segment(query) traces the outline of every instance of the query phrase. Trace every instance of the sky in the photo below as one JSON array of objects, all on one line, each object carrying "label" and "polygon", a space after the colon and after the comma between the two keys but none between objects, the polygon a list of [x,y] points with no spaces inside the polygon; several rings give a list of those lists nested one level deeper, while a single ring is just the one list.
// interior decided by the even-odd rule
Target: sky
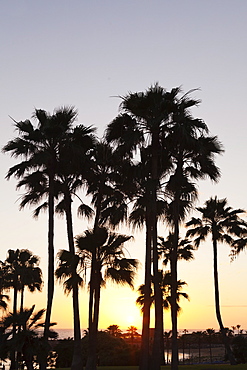
[{"label": "sky", "polygon": [[[35,108],[44,109],[52,113],[55,108],[66,105],[74,105],[78,110],[78,123],[97,127],[98,137],[102,136],[107,125],[119,112],[120,97],[130,92],[144,91],[156,82],[168,90],[181,85],[184,92],[198,88],[191,96],[201,100],[201,104],[193,110],[194,116],[204,120],[213,135],[217,135],[226,152],[215,160],[222,174],[219,184],[213,184],[208,181],[200,182],[198,206],[203,204],[210,196],[227,197],[230,207],[247,209],[246,182],[246,159],[247,155],[246,136],[247,107],[246,103],[247,67],[246,18],[247,2],[243,0],[172,0],[90,0],[35,0],[0,0],[0,85],[1,93],[0,126],[0,148],[16,135],[11,117],[18,121],[31,118]],[[47,214],[41,215],[38,220],[33,220],[31,208],[19,212],[18,199],[22,193],[15,190],[16,180],[5,181],[6,171],[17,161],[1,153],[0,168],[1,201],[0,216],[0,259],[5,260],[8,249],[27,248],[40,257],[45,283],[47,274]],[[179,329],[218,329],[214,309],[213,268],[212,246],[209,239],[195,254],[193,262],[179,262],[179,278],[188,283],[184,290],[190,295],[190,301],[181,302],[182,312],[178,318]],[[219,267],[220,297],[224,325],[229,327],[240,324],[242,329],[247,329],[247,292],[245,287],[247,258],[245,251],[235,261],[230,262],[228,246],[222,245],[219,249]],[[142,328],[139,309],[135,304],[137,293],[129,288],[115,287],[110,284],[102,293],[100,321],[99,326],[103,329],[112,324],[118,324],[123,330],[132,325]],[[72,328],[72,299],[63,294],[62,287],[56,284],[52,319],[57,322],[57,328]],[[136,288],[143,283],[144,245],[144,234],[125,228],[124,232],[133,235],[135,239],[127,245],[131,257],[140,259],[141,264],[135,284]],[[65,219],[56,219],[55,232],[55,250],[67,248]],[[46,282],[42,293],[26,294],[26,307],[36,304],[37,309],[46,307]],[[80,293],[80,308],[82,328],[87,328],[87,315],[88,297],[86,288]],[[89,225],[83,220],[76,218],[76,201],[74,207],[74,235],[81,234]],[[170,328],[170,312],[165,314],[165,330]],[[159,234],[166,237],[168,231],[165,225],[160,225]]]}]

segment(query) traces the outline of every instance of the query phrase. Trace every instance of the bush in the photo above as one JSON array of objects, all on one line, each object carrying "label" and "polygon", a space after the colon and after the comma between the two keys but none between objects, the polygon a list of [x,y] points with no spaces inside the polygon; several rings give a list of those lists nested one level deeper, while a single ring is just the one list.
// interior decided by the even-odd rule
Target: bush
[{"label": "bush", "polygon": [[[98,332],[97,345],[97,365],[104,366],[125,366],[138,365],[139,361],[139,350],[133,348],[124,341],[123,339],[114,337],[109,334],[105,332]],[[74,341],[69,339],[65,339],[59,341],[55,348],[57,356],[56,365],[57,368],[62,367],[70,367],[71,365],[73,355]],[[83,365],[85,366],[87,357],[88,345],[88,335],[82,338],[82,345]]]},{"label": "bush", "polygon": [[241,335],[236,335],[232,340],[232,347],[233,353],[238,364],[247,362],[247,338]]},{"label": "bush", "polygon": [[72,362],[73,353],[74,345],[74,341],[70,339],[62,339],[64,340],[59,340],[58,343],[55,348],[55,351],[57,355],[56,364],[56,368],[63,367],[70,367]]}]

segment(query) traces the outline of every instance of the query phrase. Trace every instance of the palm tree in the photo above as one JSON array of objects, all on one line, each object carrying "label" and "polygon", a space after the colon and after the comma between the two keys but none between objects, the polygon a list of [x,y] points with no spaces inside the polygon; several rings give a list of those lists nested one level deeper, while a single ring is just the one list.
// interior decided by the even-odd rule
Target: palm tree
[{"label": "palm tree", "polygon": [[[166,273],[161,273],[161,280],[160,284],[162,295],[162,311],[171,308],[171,272],[169,271],[164,272]],[[181,296],[182,297],[186,299],[190,299],[187,293],[183,292],[182,291],[183,286],[187,283],[178,279],[176,289],[177,293],[176,300],[176,305],[177,315],[181,312],[181,308],[179,304]],[[144,307],[145,297],[145,289],[144,285],[141,285],[138,289],[139,294],[140,294],[136,300],[136,303],[140,306],[142,311],[143,311]],[[150,297],[151,299],[151,304],[152,306],[155,302],[154,289],[153,289]],[[162,316],[162,324],[161,322],[162,329],[162,333],[164,328],[163,321],[163,314]],[[164,352],[164,347],[163,349],[163,354]]]},{"label": "palm tree", "polygon": [[[92,163],[86,177],[87,183],[87,194],[91,197],[95,212],[94,223],[94,231],[96,232],[99,227],[106,225],[113,228],[126,219],[127,215],[127,207],[126,203],[127,197],[125,193],[130,186],[130,181],[124,180],[123,173],[123,167],[129,166],[128,160],[122,158],[117,151],[114,151],[104,140],[96,143],[92,151]],[[92,251],[91,260],[90,287],[89,294],[89,341],[88,358],[95,358],[96,350],[96,339],[97,331],[95,325],[96,323],[93,317],[94,306],[98,304],[95,301],[97,294],[97,271],[96,267],[97,249],[96,245]]]},{"label": "palm tree", "polygon": [[[151,287],[153,279],[152,276],[152,234],[151,216],[152,212],[152,204],[150,196],[150,185],[149,172],[150,174],[148,163],[144,160],[146,151],[142,150],[142,161],[145,162],[135,166],[135,176],[131,178],[137,188],[135,194],[136,198],[131,212],[129,217],[129,221],[133,226],[133,228],[142,228],[145,224],[146,232],[146,244],[145,267],[145,279],[143,287],[143,299],[145,295],[143,310],[143,315],[141,355],[141,367],[147,367],[149,362],[149,346],[150,307],[152,303],[151,293],[152,287]],[[159,199],[156,205],[157,217],[161,217],[167,204],[163,200]],[[156,286],[156,293],[161,295],[161,291],[158,291]],[[159,300],[161,306],[162,308],[162,300]],[[156,342],[154,340],[154,347],[156,346]],[[163,351],[160,352],[163,358]],[[162,315],[158,318],[162,320]]]},{"label": "palm tree", "polygon": [[122,98],[121,113],[108,127],[106,133],[107,140],[116,144],[120,149],[131,156],[134,150],[139,146],[147,149],[141,151],[141,155],[147,160],[147,168],[146,188],[150,206],[146,210],[145,220],[146,226],[146,250],[145,273],[145,281],[144,285],[146,289],[145,296],[145,304],[143,312],[143,320],[142,337],[140,369],[144,370],[149,368],[148,360],[149,342],[150,300],[151,270],[151,249],[153,252],[153,272],[154,278],[156,303],[155,308],[156,312],[155,317],[156,320],[154,342],[154,356],[155,360],[152,365],[153,369],[160,367],[159,361],[162,349],[160,345],[162,334],[162,329],[160,325],[162,314],[162,298],[160,290],[159,279],[157,245],[157,193],[160,187],[160,180],[170,165],[164,150],[162,141],[165,128],[169,120],[169,115],[171,112],[173,100],[177,93],[177,89],[173,89],[170,93],[156,84],[144,92],[136,93],[130,93],[126,96]]},{"label": "palm tree", "polygon": [[159,290],[159,277],[157,243],[157,221],[158,217],[157,204],[158,194],[162,188],[162,179],[168,178],[166,183],[165,192],[171,201],[168,210],[168,220],[173,228],[173,232],[175,240],[171,269],[173,278],[172,305],[173,347],[172,365],[173,369],[177,368],[178,362],[176,303],[177,261],[177,247],[179,236],[179,226],[196,195],[196,189],[191,179],[196,180],[207,176],[216,181],[219,175],[219,170],[214,164],[214,155],[223,151],[216,137],[209,137],[207,127],[203,121],[193,118],[190,113],[190,108],[198,104],[198,101],[190,98],[188,93],[179,98],[180,91],[179,87],[168,92],[156,84],[143,93],[131,93],[122,98],[121,113],[107,128],[106,136],[107,140],[117,145],[122,152],[130,153],[129,156],[133,155],[133,149],[141,147],[141,159],[145,158],[147,171],[146,186],[150,207],[146,208],[145,220],[146,224],[146,241],[145,284],[146,290],[145,308],[143,315],[143,322],[141,358],[140,370],[148,370],[148,347],[150,292],[151,270],[151,249],[153,256],[153,276],[154,274],[156,304],[155,309],[156,327],[154,341],[154,355],[155,361],[152,365],[152,369],[159,369],[160,364],[158,363],[162,349],[160,345],[161,335],[161,328],[160,324],[162,314],[161,303],[162,297]]},{"label": "palm tree", "polygon": [[[97,336],[99,315],[100,295],[101,286],[105,286],[105,280],[110,279],[118,284],[127,284],[133,288],[133,280],[136,268],[138,263],[136,259],[125,258],[124,253],[124,243],[132,238],[129,236],[118,234],[109,231],[103,227],[98,227],[97,229],[85,231],[83,235],[76,237],[76,245],[80,255],[83,260],[87,260],[93,262],[92,257],[96,250],[96,259],[93,271],[94,275],[94,298],[92,310],[91,334],[91,338],[96,338]],[[96,369],[96,347],[92,346],[87,362],[86,369]]]},{"label": "palm tree", "polygon": [[42,276],[42,271],[38,266],[39,262],[39,258],[31,253],[33,252],[26,249],[8,250],[8,254],[6,259],[4,263],[5,272],[6,276],[6,287],[14,289],[13,310],[13,314],[17,314],[17,296],[20,291],[20,312],[24,311],[23,310],[24,300],[24,291],[26,286],[30,292],[41,291],[43,283]]},{"label": "palm tree", "polygon": [[20,308],[20,312],[22,312],[24,308],[24,292],[26,286],[30,292],[41,291],[43,285],[42,272],[40,268],[38,267],[39,263],[39,257],[34,255],[28,250],[21,250],[19,255],[20,263],[20,289],[21,295]]},{"label": "palm tree", "polygon": [[63,286],[65,294],[68,294],[72,292],[73,298],[74,329],[74,348],[71,369],[82,369],[83,367],[82,351],[81,344],[81,336],[80,319],[79,310],[78,293],[79,287],[83,286],[84,282],[80,274],[84,270],[84,266],[78,255],[70,251],[60,250],[58,253],[58,266],[55,271],[55,275],[58,280],[63,283]]},{"label": "palm tree", "polygon": [[[47,339],[49,330],[54,290],[54,208],[55,186],[55,176],[59,159],[59,151],[62,143],[67,140],[67,136],[70,131],[77,116],[77,111],[72,107],[63,107],[55,110],[52,115],[45,111],[40,109],[35,110],[33,117],[37,122],[36,126],[29,120],[15,122],[15,127],[18,132],[18,136],[14,139],[9,141],[3,148],[4,153],[9,152],[13,157],[23,159],[20,163],[10,168],[7,174],[7,179],[14,176],[18,179],[22,179],[23,177],[32,175],[38,178],[38,184],[43,185],[48,189],[48,201],[46,204],[49,213],[48,218],[48,277],[47,306],[44,333],[45,340]],[[22,207],[28,204],[37,205],[45,194],[42,186],[39,187],[39,192],[35,193],[27,181],[27,192],[21,204]],[[44,364],[41,368],[45,368]]]},{"label": "palm tree", "polygon": [[[92,163],[90,151],[91,152],[95,144],[95,139],[93,134],[95,130],[92,128],[81,125],[74,128],[74,130],[68,135],[68,139],[61,147],[56,179],[56,183],[58,188],[59,193],[62,197],[61,201],[56,207],[56,211],[61,214],[65,213],[66,217],[68,243],[71,256],[75,255],[72,213],[72,197],[77,196],[76,191],[82,187],[86,181],[86,177],[91,169]],[[82,369],[83,365],[81,346],[81,334],[79,308],[78,275],[76,271],[76,264],[72,264],[71,279],[77,283],[72,284],[73,312],[74,328],[74,350],[71,368],[77,370]],[[90,217],[93,211],[89,207],[82,203],[80,207],[80,213],[85,216]]]},{"label": "palm tree", "polygon": [[[164,266],[166,266],[171,263],[173,247],[174,239],[174,235],[170,232],[166,240],[162,237],[159,237],[158,246],[158,251],[160,255],[160,258],[163,258],[163,262]],[[193,254],[194,248],[190,240],[186,238],[184,239],[180,239],[179,242],[177,250],[177,260],[181,260],[190,261],[195,258]]]},{"label": "palm tree", "polygon": [[200,331],[195,331],[197,332],[193,332],[192,334],[195,338],[196,340],[197,338],[198,348],[198,358],[200,364],[201,362],[201,342],[203,337],[205,333],[206,332]]},{"label": "palm tree", "polygon": [[215,334],[215,330],[211,328],[207,328],[209,329],[206,329],[206,333],[208,336],[209,341],[210,357],[210,361],[212,364],[212,336],[216,335]]},{"label": "palm tree", "polygon": [[0,261],[0,308],[2,311],[6,311],[7,309],[8,304],[7,303],[9,300],[9,296],[6,294],[4,294],[4,291],[9,289],[9,288],[6,277],[6,270],[4,262]]},{"label": "palm tree", "polygon": [[106,331],[111,335],[115,337],[120,337],[122,334],[122,332],[118,325],[114,324],[109,326],[108,326]]},{"label": "palm tree", "polygon": [[172,329],[173,333],[172,338],[172,368],[175,370],[178,366],[177,326],[176,307],[176,294],[175,289],[177,278],[177,252],[179,241],[180,224],[185,218],[193,203],[197,196],[197,189],[195,184],[195,180],[203,179],[207,177],[214,181],[218,180],[220,173],[214,162],[215,154],[220,154],[222,151],[222,147],[217,138],[209,136],[207,126],[202,120],[192,118],[190,111],[191,107],[198,105],[199,101],[190,98],[189,93],[177,99],[173,113],[172,120],[166,140],[168,143],[171,154],[171,158],[173,165],[173,170],[166,185],[166,193],[170,199],[169,208],[167,214],[167,219],[171,226],[173,231],[174,238],[171,262],[172,284]]},{"label": "palm tree", "polygon": [[187,232],[187,236],[196,237],[194,241],[195,246],[199,247],[200,243],[204,241],[208,235],[211,235],[213,247],[214,265],[214,276],[215,298],[215,303],[216,315],[227,353],[231,364],[235,364],[235,360],[232,353],[223,323],[220,310],[219,288],[218,273],[218,259],[217,255],[218,247],[218,243],[225,243],[231,246],[236,239],[246,235],[247,229],[247,223],[238,216],[245,211],[241,209],[235,209],[235,210],[228,206],[227,199],[219,199],[216,197],[212,198],[205,202],[205,207],[198,207],[197,209],[201,214],[201,218],[197,218],[193,217],[186,225],[187,227],[191,227]]},{"label": "palm tree", "polygon": [[131,325],[131,326],[127,328],[127,333],[130,335],[131,341],[132,346],[134,341],[134,337],[135,337],[139,335],[137,331],[137,327]]},{"label": "palm tree", "polygon": [[[2,338],[1,347],[1,358],[6,360],[8,352],[13,350],[17,351],[22,354],[24,362],[28,370],[34,370],[34,360],[39,361],[40,355],[42,355],[42,345],[41,340],[43,339],[39,337],[39,328],[43,326],[43,322],[40,322],[45,311],[44,309],[37,311],[39,312],[34,313],[34,305],[29,309],[23,309],[23,311],[15,314],[9,313],[1,322],[1,334]],[[49,334],[49,338],[56,338],[58,334],[51,330],[50,329]],[[18,326],[18,332],[14,337],[12,332],[14,326]],[[18,359],[22,362],[20,358]]]},{"label": "palm tree", "polygon": [[[162,237],[158,237],[158,251],[160,258],[163,258],[163,265],[166,266],[169,264],[171,269],[171,267],[174,247],[174,241],[176,244],[176,239],[175,241],[174,236],[175,235],[170,232],[166,240]],[[193,253],[194,249],[189,239],[184,238],[186,239],[180,239],[178,240],[177,253],[177,261],[180,260],[190,261],[194,258]],[[171,295],[170,298],[170,302],[169,302],[171,305]],[[171,275],[167,275],[170,277],[171,279]],[[178,309],[177,314],[179,311]]]},{"label": "palm tree", "polygon": [[166,362],[168,365],[169,361],[169,356],[170,340],[172,332],[171,330],[169,331],[165,331],[164,334],[165,345],[166,351]]},{"label": "palm tree", "polygon": [[[30,292],[40,291],[42,287],[42,274],[41,270],[38,266],[39,258],[31,253],[30,251],[25,249],[21,250],[17,249],[18,250],[9,250],[7,257],[4,263],[5,284],[4,282],[5,288],[13,288],[14,293],[13,296],[13,315],[16,316],[17,314],[17,303],[18,293],[20,293],[20,312],[23,312],[24,292],[26,286]],[[16,369],[16,352],[13,346],[13,351],[11,354],[11,369]],[[13,331],[12,329],[13,340],[15,340],[17,326],[13,320]]]}]

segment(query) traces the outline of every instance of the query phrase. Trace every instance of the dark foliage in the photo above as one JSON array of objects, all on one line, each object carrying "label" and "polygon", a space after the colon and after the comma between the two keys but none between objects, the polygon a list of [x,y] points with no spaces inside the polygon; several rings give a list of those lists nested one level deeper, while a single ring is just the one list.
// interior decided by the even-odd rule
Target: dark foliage
[{"label": "dark foliage", "polygon": [[233,353],[238,364],[243,363],[247,363],[247,338],[241,335],[236,335],[232,340],[232,347]]},{"label": "dark foliage", "polygon": [[[104,366],[125,366],[138,365],[139,361],[139,350],[133,348],[129,345],[121,338],[117,338],[112,336],[108,333],[104,332],[98,332],[97,349],[97,365]],[[55,348],[57,354],[56,367],[70,367],[72,359],[73,351],[73,340],[66,339],[64,340],[60,340]],[[82,338],[83,365],[85,366],[87,357],[88,341],[88,334]]]},{"label": "dark foliage", "polygon": [[71,366],[73,354],[74,346],[74,341],[70,339],[65,339],[63,340],[59,340],[58,343],[54,349],[57,355],[56,364],[56,368],[67,367],[69,368]]}]

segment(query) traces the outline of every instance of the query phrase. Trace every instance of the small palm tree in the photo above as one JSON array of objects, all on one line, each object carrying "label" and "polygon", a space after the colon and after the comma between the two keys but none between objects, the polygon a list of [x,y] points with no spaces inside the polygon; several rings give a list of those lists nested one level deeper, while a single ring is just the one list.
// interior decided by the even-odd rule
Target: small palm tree
[{"label": "small palm tree", "polygon": [[198,349],[198,355],[199,363],[201,363],[201,348],[202,340],[204,336],[205,332],[201,331],[196,331],[191,334],[195,337],[196,341],[197,339]]},{"label": "small palm tree", "polygon": [[[158,247],[159,247],[158,251],[160,255],[160,258],[163,258],[163,264],[166,266],[171,263],[174,240],[174,235],[170,232],[166,240],[162,237],[159,237]],[[190,261],[194,259],[193,251],[195,250],[195,249],[192,244],[192,243],[189,239],[185,238],[180,240],[177,249],[177,260],[181,260]]]},{"label": "small palm tree", "polygon": [[[1,322],[1,339],[2,339],[0,348],[1,358],[6,358],[8,352],[16,351],[23,356],[23,360],[28,370],[34,370],[34,362],[39,360],[39,359],[43,354],[43,348],[42,339],[39,335],[39,329],[44,326],[43,322],[39,322],[42,318],[45,311],[44,309],[37,311],[39,312],[34,313],[34,305],[29,309],[25,309],[21,312],[15,314],[9,313]],[[57,333],[49,329],[49,338],[57,338]],[[18,331],[14,337],[13,335],[13,327],[18,325]],[[20,355],[17,362],[22,362]]]},{"label": "small palm tree", "polygon": [[109,326],[108,326],[106,331],[111,335],[115,337],[120,337],[122,334],[122,332],[118,325],[114,324]]},{"label": "small palm tree", "polygon": [[[23,312],[24,296],[24,290],[26,286],[30,292],[40,291],[43,283],[42,278],[42,271],[38,266],[39,258],[26,249],[18,250],[9,250],[7,257],[4,263],[4,267],[5,287],[9,288],[13,288],[13,315],[16,316],[18,311],[17,304],[18,293],[20,293],[21,298],[20,303],[20,313]],[[16,361],[16,352],[13,346],[13,351],[11,354],[11,368],[14,369]],[[16,323],[17,322],[13,321],[13,325],[12,334],[14,340],[17,333],[17,328]]]},{"label": "small palm tree", "polygon": [[6,283],[9,288],[14,288],[13,311],[14,315],[17,311],[17,297],[18,291],[21,295],[20,304],[20,312],[23,311],[24,299],[24,294],[25,286],[31,292],[35,292],[36,290],[41,291],[43,283],[42,272],[40,268],[38,267],[39,263],[39,258],[31,253],[33,252],[26,249],[18,250],[9,250],[7,257],[4,264],[6,272]]},{"label": "small palm tree", "polygon": [[[93,280],[95,285],[94,298],[93,314],[91,326],[91,336],[94,339],[93,343],[96,344],[97,333],[98,329],[100,298],[100,293],[101,287],[105,285],[107,278],[120,285],[127,284],[133,289],[133,281],[138,262],[136,259],[125,258],[124,249],[124,244],[132,237],[111,232],[107,229],[103,227],[99,227],[94,230],[87,230],[83,235],[76,237],[76,245],[80,255],[83,260],[92,262],[92,257],[96,250],[96,256],[95,265],[93,271],[94,276]],[[96,358],[95,354],[96,348],[94,347],[91,351],[87,361],[87,369],[96,369]]]},{"label": "small palm tree", "polygon": [[133,345],[134,339],[136,336],[140,336],[139,335],[137,331],[137,327],[131,325],[131,326],[127,328],[127,332],[130,336],[131,340],[131,344]]},{"label": "small palm tree", "polygon": [[164,337],[166,352],[166,362],[168,365],[169,361],[169,355],[170,341],[172,332],[171,330],[169,331],[165,331],[164,333]]},{"label": "small palm tree", "polygon": [[204,241],[208,235],[211,235],[213,245],[214,267],[215,304],[216,311],[216,315],[224,342],[227,354],[232,365],[236,363],[232,353],[223,323],[220,310],[218,273],[218,259],[217,255],[218,247],[218,243],[225,243],[232,246],[236,239],[241,240],[239,239],[247,234],[247,225],[245,221],[238,216],[240,214],[245,212],[241,209],[235,209],[235,210],[228,206],[226,199],[220,199],[215,198],[211,198],[205,202],[205,206],[196,209],[201,213],[201,218],[197,218],[193,217],[186,225],[187,227],[191,227],[187,232],[187,236],[196,237],[194,241],[195,246],[199,247],[200,243]]},{"label": "small palm tree", "polygon": [[206,333],[208,337],[209,344],[210,356],[210,361],[212,364],[212,338],[215,334],[215,330],[211,328],[207,328],[209,329],[206,329]]},{"label": "small palm tree", "polygon": [[0,308],[2,311],[6,311],[8,305],[7,303],[9,300],[9,296],[6,294],[4,294],[4,291],[9,289],[9,288],[6,277],[6,271],[4,262],[0,261]]}]

